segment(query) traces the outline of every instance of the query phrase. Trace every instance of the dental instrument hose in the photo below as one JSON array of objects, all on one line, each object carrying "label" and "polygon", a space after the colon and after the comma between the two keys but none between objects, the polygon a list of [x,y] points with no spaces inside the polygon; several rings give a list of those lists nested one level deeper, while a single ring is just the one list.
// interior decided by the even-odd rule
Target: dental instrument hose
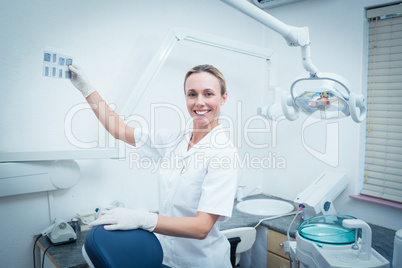
[{"label": "dental instrument hose", "polygon": [[270,217],[262,219],[253,227],[256,228],[264,221],[269,220],[270,220],[286,216],[288,216],[296,214],[298,212],[289,212],[291,213],[282,214],[275,216]]},{"label": "dental instrument hose", "polygon": [[290,233],[290,229],[293,224],[293,223],[299,214],[303,211],[305,217],[305,207],[302,203],[301,205],[300,203],[298,211],[295,214],[295,215],[292,220],[288,228],[287,233],[287,239],[285,243],[285,247],[284,250],[286,255],[286,252],[289,252],[289,267],[291,268],[293,267],[292,262],[292,260],[290,254],[290,240],[291,242]]},{"label": "dental instrument hose", "polygon": [[296,218],[302,211],[305,207],[302,203],[301,205],[300,203],[299,208],[291,222],[288,228],[287,233],[287,241],[290,241],[290,229],[293,224],[293,223]]},{"label": "dental instrument hose", "polygon": [[[285,214],[283,214],[266,218],[260,220],[254,227],[255,228],[257,228],[263,221],[270,220],[278,218],[285,216],[295,215],[292,220],[288,228],[287,233],[287,240],[285,243],[285,253],[286,251],[286,247],[288,247],[288,252],[290,252],[289,248],[290,236],[290,229],[294,221],[298,215],[302,212],[304,213],[304,217],[306,217],[305,206],[302,204],[300,204],[299,207],[300,208],[296,211]],[[289,256],[290,268],[292,268],[292,264],[290,256],[290,253]]]}]

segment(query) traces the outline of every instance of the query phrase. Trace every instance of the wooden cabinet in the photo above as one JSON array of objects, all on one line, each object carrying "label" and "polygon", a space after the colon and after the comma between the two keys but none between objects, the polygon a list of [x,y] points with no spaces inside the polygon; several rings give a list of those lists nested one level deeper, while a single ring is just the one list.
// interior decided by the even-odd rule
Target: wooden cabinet
[{"label": "wooden cabinet", "polygon": [[[284,252],[284,245],[286,241],[286,235],[272,230],[268,230],[267,247],[268,252],[267,257],[267,268],[288,268],[290,267],[289,260],[289,256],[285,255]],[[291,240],[294,241],[293,237]]]}]

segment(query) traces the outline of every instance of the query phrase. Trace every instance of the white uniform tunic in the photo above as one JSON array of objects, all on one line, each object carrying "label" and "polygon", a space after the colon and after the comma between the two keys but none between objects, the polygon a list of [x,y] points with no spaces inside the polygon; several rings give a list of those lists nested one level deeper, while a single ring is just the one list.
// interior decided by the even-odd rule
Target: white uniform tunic
[{"label": "white uniform tunic", "polygon": [[235,161],[235,155],[237,151],[226,136],[223,127],[219,125],[210,131],[202,140],[187,151],[192,132],[186,131],[157,132],[150,135],[140,130],[135,129],[135,138],[137,146],[142,152],[152,156],[161,163],[159,170],[160,174],[159,185],[159,213],[166,216],[177,217],[194,217],[198,211],[219,215],[221,215],[206,238],[202,240],[161,235],[158,235],[164,252],[164,264],[173,268],[180,267],[202,268],[217,267],[221,268],[230,267],[230,245],[226,238],[219,230],[219,223],[231,217],[233,204],[237,185],[237,171]]}]

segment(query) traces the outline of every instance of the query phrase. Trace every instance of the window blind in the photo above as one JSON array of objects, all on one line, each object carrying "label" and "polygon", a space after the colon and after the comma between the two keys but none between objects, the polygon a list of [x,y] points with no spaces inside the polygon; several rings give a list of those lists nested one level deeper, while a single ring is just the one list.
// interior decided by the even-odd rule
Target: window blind
[{"label": "window blind", "polygon": [[397,14],[383,16],[370,19],[368,87],[367,102],[367,128],[365,158],[365,175],[363,188],[361,194],[402,203],[402,17]]}]

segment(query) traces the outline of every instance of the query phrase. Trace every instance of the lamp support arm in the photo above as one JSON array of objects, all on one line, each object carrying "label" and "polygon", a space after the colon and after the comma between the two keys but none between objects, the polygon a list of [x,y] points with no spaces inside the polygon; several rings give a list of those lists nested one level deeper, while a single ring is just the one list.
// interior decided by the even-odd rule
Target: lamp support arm
[{"label": "lamp support arm", "polygon": [[314,77],[318,71],[318,70],[311,62],[310,45],[309,32],[307,27],[298,27],[290,26],[277,19],[254,5],[249,2],[245,0],[220,0],[223,2],[254,19],[276,32],[282,36],[286,41],[289,46],[300,46],[301,48],[303,67]]},{"label": "lamp support arm", "polygon": [[261,23],[270,28],[281,35],[285,38],[290,34],[290,26],[284,23],[272,16],[245,0],[220,0],[223,2],[254,19]]},{"label": "lamp support arm", "polygon": [[308,44],[306,45],[301,47],[301,53],[302,63],[305,70],[309,72],[311,77],[316,77],[318,72],[319,72],[317,67],[312,63],[311,59],[310,44]]}]

